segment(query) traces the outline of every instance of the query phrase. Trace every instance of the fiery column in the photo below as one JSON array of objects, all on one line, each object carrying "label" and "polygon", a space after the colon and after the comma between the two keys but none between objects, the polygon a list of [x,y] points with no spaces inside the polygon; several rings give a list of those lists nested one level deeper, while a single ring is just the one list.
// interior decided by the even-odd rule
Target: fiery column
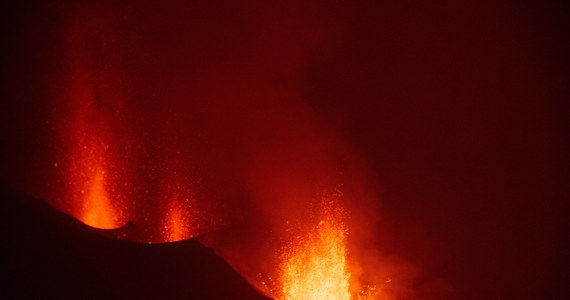
[{"label": "fiery column", "polygon": [[304,234],[296,236],[293,242],[286,250],[284,254],[284,261],[282,267],[282,299],[292,300],[301,299],[331,299],[346,300],[350,299],[349,286],[350,273],[348,272],[346,258],[346,242],[347,230],[343,222],[341,213],[330,204],[323,207],[317,224],[313,226]]},{"label": "fiery column", "polygon": [[125,175],[126,143],[125,136],[121,134],[121,119],[125,94],[121,87],[122,78],[115,48],[112,43],[107,41],[112,32],[109,26],[102,20],[87,17],[71,20],[66,39],[65,75],[63,79],[65,90],[55,102],[54,121],[57,141],[57,160],[55,164],[63,176],[62,186],[56,192],[56,198],[65,198],[56,205],[63,205],[63,209],[84,223],[93,227],[108,229],[122,226],[126,221],[121,204],[126,197],[128,180]]}]

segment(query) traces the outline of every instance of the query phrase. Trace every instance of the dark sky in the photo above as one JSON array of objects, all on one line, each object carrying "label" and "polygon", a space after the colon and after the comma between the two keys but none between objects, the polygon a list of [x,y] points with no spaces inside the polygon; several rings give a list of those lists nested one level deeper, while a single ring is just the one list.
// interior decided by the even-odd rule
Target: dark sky
[{"label": "dark sky", "polygon": [[[117,8],[111,15],[127,25],[116,36],[127,37],[125,66],[134,75],[134,95],[150,95],[155,91],[179,96],[186,88],[172,88],[178,83],[160,78],[197,78],[187,68],[196,65],[205,75],[195,85],[237,91],[252,78],[239,80],[240,87],[233,86],[233,70],[254,62],[252,69],[272,83],[295,84],[304,106],[352,146],[378,177],[382,190],[381,216],[391,243],[388,250],[421,267],[427,273],[448,283],[454,289],[451,299],[561,299],[565,290],[563,267],[566,263],[567,192],[568,36],[568,7],[560,1],[387,1],[318,2],[282,9],[258,4],[247,8],[230,1],[217,4],[196,1],[197,10],[181,10],[147,0],[144,5],[104,3],[104,9]],[[34,190],[45,181],[44,154],[50,149],[46,117],[57,80],[50,76],[62,73],[60,63],[66,18],[75,7],[67,2],[20,1],[14,4],[3,4],[1,137],[3,165],[0,180],[23,190]],[[143,111],[154,107],[155,98],[140,99]],[[193,28],[190,44],[182,44],[184,28]],[[213,148],[225,134],[207,141]],[[260,23],[274,29],[272,34],[259,29]],[[221,79],[211,74],[221,70],[225,72]],[[429,288],[416,281],[413,288]],[[183,7],[182,2],[173,1],[172,7]],[[198,103],[190,108],[203,109]],[[147,26],[139,20],[150,20]],[[168,111],[153,115],[158,118]]]}]

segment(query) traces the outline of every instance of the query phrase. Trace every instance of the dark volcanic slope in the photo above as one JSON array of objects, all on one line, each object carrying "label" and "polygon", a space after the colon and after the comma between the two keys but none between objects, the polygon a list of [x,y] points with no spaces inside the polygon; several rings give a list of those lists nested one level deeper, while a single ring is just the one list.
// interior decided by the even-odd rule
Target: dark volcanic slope
[{"label": "dark volcanic slope", "polygon": [[8,290],[1,293],[4,299],[7,291],[8,298],[109,299],[173,299],[266,299],[253,288],[211,250],[192,240],[176,243],[148,245],[114,240],[86,231],[66,216],[35,201],[3,188],[0,192],[2,204],[2,250],[3,270],[6,274]]}]

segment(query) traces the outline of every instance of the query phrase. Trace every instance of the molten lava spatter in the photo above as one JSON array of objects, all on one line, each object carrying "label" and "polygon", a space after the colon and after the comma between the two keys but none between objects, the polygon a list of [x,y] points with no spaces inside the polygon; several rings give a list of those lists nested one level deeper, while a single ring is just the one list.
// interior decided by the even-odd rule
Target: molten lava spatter
[{"label": "molten lava spatter", "polygon": [[188,220],[188,212],[182,204],[175,200],[170,202],[169,209],[167,214],[166,223],[164,227],[165,231],[165,242],[171,242],[178,241],[193,237],[195,234],[191,227],[189,226],[190,220]]},{"label": "molten lava spatter", "polygon": [[81,219],[89,226],[108,229],[120,226],[117,221],[116,213],[112,206],[108,193],[105,187],[105,172],[99,169],[95,169],[88,187],[88,190],[85,196],[83,204],[83,213]]},{"label": "molten lava spatter", "polygon": [[119,214],[113,203],[113,195],[110,190],[112,184],[109,180],[109,165],[111,161],[110,146],[106,143],[107,137],[105,131],[107,125],[104,119],[93,106],[92,99],[89,94],[80,90],[74,93],[77,107],[74,118],[73,142],[71,146],[71,162],[70,177],[72,189],[72,198],[76,212],[76,217],[89,226],[106,229],[116,228],[121,226]]},{"label": "molten lava spatter", "polygon": [[347,267],[347,255],[346,238],[348,233],[340,212],[332,207],[324,207],[319,222],[304,235],[297,236],[292,244],[285,250],[284,259],[281,270],[282,288],[280,299],[293,300],[303,299],[326,300],[350,300],[349,284],[350,274]]},{"label": "molten lava spatter", "polygon": [[179,146],[175,141],[163,141],[168,147],[164,150],[167,154],[162,161],[162,168],[160,172],[158,187],[156,192],[161,206],[162,218],[159,217],[161,232],[158,242],[174,242],[192,238],[198,235],[198,229],[200,226],[201,216],[196,199],[196,193],[192,183],[192,178],[189,174],[189,170],[188,163],[181,159],[180,152],[176,150]]},{"label": "molten lava spatter", "polygon": [[117,228],[125,224],[126,220],[121,204],[126,195],[124,165],[126,139],[120,135],[121,112],[124,100],[122,89],[117,83],[121,77],[120,72],[111,54],[116,49],[109,43],[103,42],[108,36],[109,30],[104,30],[103,22],[96,22],[92,20],[80,20],[69,28],[67,39],[66,74],[65,78],[66,90],[57,101],[54,117],[57,138],[59,142],[57,151],[59,166],[64,177],[63,193],[58,190],[58,194],[65,194],[66,198],[58,204],[65,205],[64,210],[69,212],[75,217],[89,226],[105,229]]}]

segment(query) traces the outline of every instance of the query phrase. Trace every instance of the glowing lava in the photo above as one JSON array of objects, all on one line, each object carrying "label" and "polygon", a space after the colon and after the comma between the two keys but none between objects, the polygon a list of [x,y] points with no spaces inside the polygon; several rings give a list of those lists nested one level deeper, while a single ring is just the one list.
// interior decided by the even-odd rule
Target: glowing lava
[{"label": "glowing lava", "polygon": [[66,81],[67,89],[57,106],[55,120],[60,147],[58,161],[62,161],[61,168],[66,180],[65,189],[69,191],[69,205],[66,210],[81,221],[90,226],[105,229],[117,228],[125,224],[119,204],[125,195],[124,191],[125,179],[123,169],[119,164],[125,157],[123,151],[125,139],[119,140],[117,131],[121,118],[122,94],[118,85],[114,84],[120,77],[115,69],[110,67],[112,61],[109,57],[113,50],[111,46],[97,47],[93,45],[107,45],[101,41],[107,36],[93,29],[90,22],[82,22],[70,29],[68,39],[68,50],[65,67],[67,74]]},{"label": "glowing lava", "polygon": [[347,255],[346,244],[347,230],[342,219],[342,214],[330,206],[326,206],[318,224],[304,236],[297,236],[292,244],[286,249],[282,266],[282,295],[278,298],[289,300],[305,299],[324,300],[350,300],[349,284],[350,274],[347,268]]},{"label": "glowing lava", "polygon": [[68,119],[69,125],[62,134],[65,138],[70,160],[68,178],[71,189],[71,196],[72,206],[74,210],[73,215],[89,226],[105,229],[116,228],[122,226],[116,204],[120,195],[112,188],[116,186],[117,176],[113,145],[112,127],[102,107],[108,100],[97,96],[97,90],[93,83],[93,75],[84,68],[82,64],[77,63],[70,69],[75,78],[67,96],[69,112]]},{"label": "glowing lava", "polygon": [[[94,117],[92,112],[88,112],[85,110],[79,110],[75,125],[75,141],[72,147],[71,182],[76,210],[77,218],[86,224],[93,227],[105,229],[109,229],[116,228],[121,226],[119,214],[115,207],[112,197],[118,195],[113,195],[109,190],[111,186],[109,181],[108,166],[110,147],[106,144],[104,134],[100,131],[106,126],[103,126],[103,119]],[[79,118],[90,116],[92,121],[98,120],[91,124]]]},{"label": "glowing lava", "polygon": [[115,228],[121,225],[117,221],[116,213],[112,206],[107,192],[105,188],[105,172],[97,168],[96,168],[93,175],[83,202],[83,206],[82,219],[84,223],[93,227],[108,229]]}]

